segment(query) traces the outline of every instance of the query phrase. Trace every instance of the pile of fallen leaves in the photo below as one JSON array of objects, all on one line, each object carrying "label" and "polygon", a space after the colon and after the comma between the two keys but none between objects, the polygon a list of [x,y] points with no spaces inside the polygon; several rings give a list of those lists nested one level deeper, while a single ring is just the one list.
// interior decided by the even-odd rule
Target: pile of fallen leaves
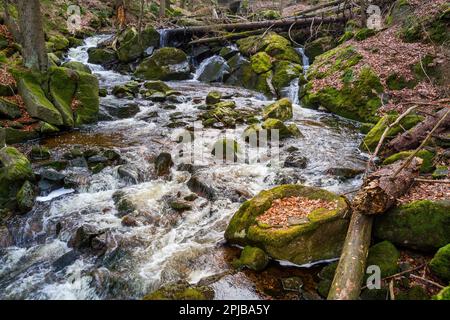
[{"label": "pile of fallen leaves", "polygon": [[404,196],[400,197],[397,201],[402,204],[406,204],[413,201],[424,200],[430,200],[434,201],[441,200],[446,200],[450,199],[450,188],[448,184],[442,183],[415,183],[414,185]]},{"label": "pile of fallen leaves", "polygon": [[291,221],[295,219],[307,218],[308,215],[315,210],[322,208],[329,210],[333,210],[337,208],[337,203],[323,200],[321,199],[311,199],[303,197],[288,197],[286,198],[278,199],[274,200],[271,207],[263,214],[257,218],[258,222],[272,226],[282,227],[286,227],[292,224]]}]

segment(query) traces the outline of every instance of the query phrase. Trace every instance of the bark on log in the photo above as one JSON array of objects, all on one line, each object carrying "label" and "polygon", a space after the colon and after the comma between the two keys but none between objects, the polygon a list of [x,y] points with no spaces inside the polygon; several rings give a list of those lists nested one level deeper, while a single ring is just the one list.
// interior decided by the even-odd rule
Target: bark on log
[{"label": "bark on log", "polygon": [[337,0],[317,5],[305,10],[294,13],[299,16],[304,15],[308,13],[314,12],[325,8],[330,7],[344,3],[347,0]]},{"label": "bark on log", "polygon": [[239,31],[245,31],[270,28],[273,29],[289,29],[295,23],[294,27],[297,28],[314,25],[327,24],[342,24],[347,21],[347,17],[330,17],[326,18],[295,18],[275,20],[229,24],[220,24],[204,26],[197,26],[171,29],[167,31],[168,37],[180,35],[201,35],[218,31],[226,31],[230,32]]},{"label": "bark on log", "polygon": [[362,188],[355,197],[352,204],[352,210],[353,212],[342,252],[332,285],[328,296],[328,300],[354,300],[358,298],[360,294],[362,281],[364,277],[367,257],[370,244],[373,219],[374,215],[383,213],[395,204],[396,199],[404,194],[412,184],[419,173],[419,170],[422,160],[418,158],[414,158],[412,162],[407,166],[397,176],[395,180],[391,179],[392,174],[396,172],[403,164],[403,162],[395,163],[380,170],[370,175]]},{"label": "bark on log", "polygon": [[[398,152],[417,148],[424,139],[437,123],[444,115],[448,110],[448,108],[444,108],[433,115],[428,116],[426,119],[408,131],[398,136],[392,140],[388,143],[383,154],[385,156],[389,156]],[[438,134],[443,131],[450,127],[450,117],[447,117],[436,132]]]}]

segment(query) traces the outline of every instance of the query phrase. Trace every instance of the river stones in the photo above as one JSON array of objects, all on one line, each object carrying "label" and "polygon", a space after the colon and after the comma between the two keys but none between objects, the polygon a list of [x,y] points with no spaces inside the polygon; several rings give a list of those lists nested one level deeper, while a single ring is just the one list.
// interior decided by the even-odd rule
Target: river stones
[{"label": "river stones", "polygon": [[450,243],[450,201],[439,201],[421,200],[398,206],[383,215],[375,218],[374,229],[374,236],[380,239],[388,240],[397,245],[404,247],[427,252],[433,252],[449,243]]},{"label": "river stones", "polygon": [[217,91],[212,91],[210,92],[209,92],[205,100],[206,104],[209,105],[214,105],[220,102],[222,97],[222,96],[221,92]]},{"label": "river stones", "polygon": [[88,57],[88,62],[93,64],[97,64],[105,66],[109,66],[113,64],[118,61],[118,59],[115,51],[111,49],[105,48],[89,48],[88,51],[89,59]]},{"label": "river stones", "polygon": [[287,98],[283,98],[267,106],[263,109],[263,115],[264,119],[270,118],[277,119],[283,121],[289,120],[293,117],[293,113],[292,102]]},{"label": "river stones", "polygon": [[145,296],[142,300],[210,300],[214,299],[215,292],[211,287],[207,286],[198,286],[192,285],[185,281],[180,281],[176,283],[168,284],[157,290]]},{"label": "river stones", "polygon": [[90,253],[99,256],[103,255],[107,249],[107,245],[105,237],[106,230],[101,230],[92,225],[84,224],[78,228],[68,242],[68,246],[82,252]]},{"label": "river stones", "polygon": [[[33,181],[34,177],[30,163],[26,157],[16,149],[12,147],[5,147],[0,150],[0,208],[7,208],[14,209],[17,204],[17,194],[26,181]],[[21,195],[29,194],[27,190],[22,190]]]},{"label": "river stones", "polygon": [[[225,237],[229,243],[234,244],[255,246],[263,250],[271,257],[275,259],[286,260],[296,264],[303,264],[321,260],[334,258],[339,256],[346,233],[349,221],[347,216],[348,206],[344,199],[332,193],[321,189],[299,185],[284,185],[269,190],[263,191],[251,200],[245,202],[233,216],[225,232]],[[302,223],[283,227],[269,225],[258,222],[257,218],[268,210],[276,199],[282,199],[289,197],[304,197],[310,199],[317,199],[336,203],[336,209],[332,210],[324,208],[313,210]]]},{"label": "river stones", "polygon": [[77,71],[83,72],[91,74],[92,72],[92,71],[88,66],[83,64],[83,63],[76,61],[68,61],[63,64],[62,67],[70,69]]},{"label": "river stones", "polygon": [[124,30],[118,35],[117,40],[117,56],[120,62],[126,63],[131,62],[143,56],[147,48],[151,47],[155,48],[159,46],[160,36],[157,30],[152,27],[148,27],[143,30],[140,35],[134,27],[131,27]]},{"label": "river stones", "polygon": [[168,153],[160,153],[155,160],[155,171],[157,176],[162,176],[167,175],[170,173],[170,169],[174,164],[171,155]]},{"label": "river stones", "polygon": [[245,267],[255,271],[260,271],[264,270],[269,262],[269,258],[265,252],[257,247],[245,246],[241,253],[240,258],[233,261],[233,267],[238,268]]},{"label": "river stones", "polygon": [[137,68],[135,74],[138,77],[149,80],[161,80],[165,81],[176,80],[184,80],[190,78],[190,67],[187,55],[182,50],[169,47],[165,47],[155,51],[152,56],[142,61]]},{"label": "river stones", "polygon": [[37,194],[36,193],[35,186],[28,181],[25,181],[21,188],[20,189],[17,194],[17,202],[19,211],[23,213],[30,211],[33,208]]}]

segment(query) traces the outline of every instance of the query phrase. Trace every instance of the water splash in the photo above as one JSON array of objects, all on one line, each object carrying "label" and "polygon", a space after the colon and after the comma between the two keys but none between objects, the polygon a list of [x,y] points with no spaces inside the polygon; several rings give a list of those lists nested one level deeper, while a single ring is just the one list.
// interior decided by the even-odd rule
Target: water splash
[{"label": "water splash", "polygon": [[217,82],[222,81],[225,74],[229,72],[230,69],[225,59],[219,55],[215,55],[203,60],[197,69],[193,79],[195,80],[207,82]]},{"label": "water splash", "polygon": [[163,48],[169,46],[168,38],[169,32],[170,29],[160,29],[158,31],[160,35],[160,47]]}]

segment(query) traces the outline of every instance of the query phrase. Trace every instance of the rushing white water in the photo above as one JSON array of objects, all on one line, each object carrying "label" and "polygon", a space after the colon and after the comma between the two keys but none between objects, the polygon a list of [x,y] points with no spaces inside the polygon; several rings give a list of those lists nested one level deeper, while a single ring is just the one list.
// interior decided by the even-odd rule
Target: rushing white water
[{"label": "rushing white water", "polygon": [[168,29],[160,29],[158,31],[160,35],[160,46],[161,48],[169,46],[168,45]]},{"label": "rushing white water", "polygon": [[[86,169],[69,167],[62,172],[78,181],[75,192],[68,194],[54,193],[36,203],[35,208],[27,215],[18,217],[10,223],[15,245],[0,249],[0,299],[114,299],[139,298],[163,284],[182,279],[195,283],[206,276],[221,274],[229,268],[224,261],[224,253],[220,246],[227,223],[243,200],[242,194],[250,196],[284,181],[295,181],[297,176],[304,184],[322,187],[335,192],[346,192],[360,185],[360,179],[341,180],[324,172],[331,167],[365,167],[358,148],[361,137],[352,124],[330,115],[296,106],[292,121],[302,132],[305,138],[284,140],[282,148],[284,157],[288,148],[295,147],[298,153],[310,159],[305,169],[270,167],[267,161],[249,164],[242,163],[226,164],[217,162],[211,154],[212,145],[225,133],[219,129],[201,129],[201,135],[192,142],[202,156],[196,176],[216,191],[217,199],[213,201],[200,197],[192,202],[192,209],[182,213],[176,213],[169,208],[167,199],[192,194],[186,183],[193,174],[173,168],[171,181],[154,177],[150,159],[165,151],[175,154],[180,145],[177,141],[182,129],[173,129],[168,125],[176,115],[189,125],[199,116],[196,100],[203,100],[209,91],[217,90],[233,98],[239,108],[256,112],[269,102],[259,99],[254,92],[215,84],[211,86],[195,81],[168,82],[174,89],[183,93],[183,100],[175,103],[176,110],[165,109],[166,104],[149,102],[138,97],[131,101],[139,105],[140,111],[134,118],[101,122],[85,128],[79,133],[67,133],[67,139],[50,146],[53,154],[61,154],[77,145],[92,147],[105,145],[119,152],[125,164],[139,171],[139,181],[134,183],[120,177],[117,167],[108,167],[94,175]],[[74,255],[67,243],[79,226],[88,225],[104,231],[108,251],[101,257],[90,254]],[[213,284],[217,299],[258,299],[259,295],[254,290],[252,282],[241,275],[228,275]],[[113,195],[119,189],[137,208],[131,215],[137,220],[137,227],[124,226],[114,204]],[[88,64],[99,78],[102,86],[109,89],[116,84],[128,81],[132,77],[106,70],[100,66]],[[70,50],[68,59],[88,63],[87,50],[109,37],[97,36],[86,40],[84,45]],[[238,125],[235,131],[227,132],[227,138],[241,139],[245,125]],[[102,103],[119,105],[131,102],[111,96],[102,99]],[[159,115],[149,120],[148,115],[155,112]]]}]

